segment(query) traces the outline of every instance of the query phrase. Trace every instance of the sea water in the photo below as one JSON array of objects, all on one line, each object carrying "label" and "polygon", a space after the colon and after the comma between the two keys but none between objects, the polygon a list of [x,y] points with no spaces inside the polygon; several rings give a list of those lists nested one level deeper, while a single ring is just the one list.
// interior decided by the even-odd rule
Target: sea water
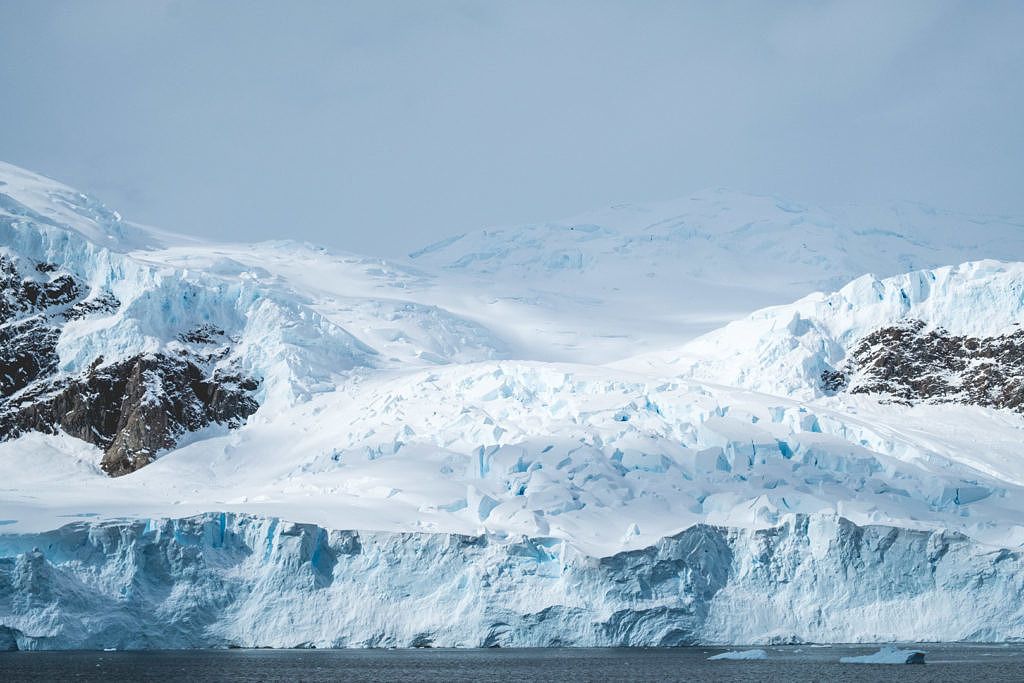
[{"label": "sea water", "polygon": [[366,650],[192,650],[117,652],[67,651],[0,653],[0,681],[311,681],[359,681],[376,682],[421,681],[493,681],[503,683],[522,681],[811,681],[842,682],[892,680],[906,681],[1024,681],[1024,645],[927,644],[901,647],[926,651],[926,665],[864,665],[839,663],[841,657],[873,653],[879,648],[868,646],[806,646],[764,647],[767,659],[740,661],[708,661],[708,657],[730,650],[748,649],[695,647],[638,649],[511,649],[459,650],[440,649]]}]

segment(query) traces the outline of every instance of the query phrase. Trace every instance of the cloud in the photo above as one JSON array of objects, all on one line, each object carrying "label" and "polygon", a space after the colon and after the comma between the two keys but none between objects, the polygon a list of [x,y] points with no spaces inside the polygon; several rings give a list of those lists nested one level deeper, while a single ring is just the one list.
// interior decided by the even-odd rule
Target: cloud
[{"label": "cloud", "polygon": [[624,199],[642,201],[682,195],[706,186],[729,186],[820,202],[910,199],[960,209],[1024,214],[1020,186],[1024,153],[1021,126],[1024,4],[1008,2],[545,2],[240,2],[95,0],[91,2],[0,2],[0,89],[5,94],[0,156],[92,191],[138,221],[229,239],[295,236],[358,251],[400,253],[451,233],[482,227],[555,218]]}]

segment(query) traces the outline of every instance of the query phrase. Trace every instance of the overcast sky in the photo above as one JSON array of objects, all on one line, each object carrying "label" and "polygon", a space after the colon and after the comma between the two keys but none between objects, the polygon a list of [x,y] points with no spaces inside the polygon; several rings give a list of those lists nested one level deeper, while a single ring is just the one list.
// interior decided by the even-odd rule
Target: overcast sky
[{"label": "overcast sky", "polygon": [[960,210],[1024,215],[1024,2],[885,0],[881,2],[572,2],[425,2],[94,0],[0,0],[0,158],[62,180],[96,195],[132,220],[221,239],[301,238],[359,252],[395,255],[447,235],[483,227],[554,219],[617,202],[668,199],[716,185],[813,202],[912,200]]}]

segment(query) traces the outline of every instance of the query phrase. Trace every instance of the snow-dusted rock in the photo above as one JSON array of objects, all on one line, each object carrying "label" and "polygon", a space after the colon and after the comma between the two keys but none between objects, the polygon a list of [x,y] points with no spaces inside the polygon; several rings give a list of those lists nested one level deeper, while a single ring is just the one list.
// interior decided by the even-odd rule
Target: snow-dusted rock
[{"label": "snow-dusted rock", "polygon": [[865,274],[832,294],[812,294],[791,304],[763,309],[670,351],[641,356],[616,364],[633,370],[671,374],[778,395],[809,399],[848,388],[881,389],[902,363],[914,377],[892,380],[893,393],[901,398],[914,378],[941,377],[949,387],[947,391],[921,392],[925,398],[957,400],[961,385],[971,385],[985,370],[976,366],[999,360],[996,370],[1007,377],[975,393],[1019,392],[1024,371],[1021,349],[1020,325],[1024,324],[1024,263],[987,260],[908,273],[882,279]]},{"label": "snow-dusted rock", "polygon": [[[861,277],[840,290],[760,312],[674,351],[607,366],[605,362],[680,341],[760,302],[878,265],[880,273],[1020,248],[1018,225],[996,220],[990,236],[964,241],[960,217],[916,212],[859,216],[850,230],[817,209],[720,193],[672,208],[670,221],[634,207],[613,211],[622,226],[590,220],[453,239],[401,264],[291,242],[233,245],[203,243],[133,225],[94,200],[27,172],[0,166],[0,361],[0,420],[8,419],[0,459],[0,647],[118,647],[226,645],[480,645],[867,642],[925,639],[995,640],[1022,637],[1020,548],[1024,545],[1023,421],[993,390],[1014,391],[1024,265],[982,261],[888,278]],[[957,391],[976,405],[930,403]],[[883,402],[909,387],[911,405]],[[933,346],[948,364],[932,368]],[[797,229],[809,242],[785,241]]]}]

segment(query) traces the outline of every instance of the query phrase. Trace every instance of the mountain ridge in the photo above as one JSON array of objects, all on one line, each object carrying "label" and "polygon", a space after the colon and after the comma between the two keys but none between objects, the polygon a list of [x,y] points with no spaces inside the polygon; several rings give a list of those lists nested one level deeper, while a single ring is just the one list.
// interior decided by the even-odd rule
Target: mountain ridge
[{"label": "mountain ridge", "polygon": [[[669,216],[655,232],[628,235],[583,223],[470,236],[404,262],[364,257],[288,240],[254,245],[128,238],[121,248],[102,246],[122,220],[85,200],[26,182],[29,200],[58,206],[0,205],[0,250],[4,266],[0,352],[8,394],[0,402],[0,481],[0,641],[17,647],[148,646],[130,633],[153,628],[176,645],[295,644],[273,605],[333,604],[347,613],[367,602],[356,579],[371,561],[410,573],[372,578],[382,590],[411,590],[434,621],[421,623],[407,610],[386,628],[370,620],[339,621],[323,610],[307,611],[303,640],[320,644],[550,644],[548,628],[582,627],[580,644],[652,645],[691,642],[1019,637],[1021,617],[1006,605],[1012,581],[990,584],[1024,548],[1024,418],[1011,402],[986,401],[994,389],[1013,392],[1020,371],[1012,329],[1024,311],[1024,262],[969,261],[882,278],[861,275],[831,294],[817,293],[759,310],[751,293],[772,301],[813,279],[832,279],[877,257],[882,267],[902,267],[903,259],[981,252],[1020,226],[1000,222],[990,239],[975,239],[938,217],[937,244],[908,238],[903,227],[832,241],[841,225],[817,210],[762,197],[749,206],[706,205],[700,221]],[[463,567],[453,580],[492,581],[514,567],[502,604],[472,603],[474,618],[457,620],[447,593],[413,579],[438,564]],[[266,610],[244,600],[211,612],[192,639],[181,636],[197,606],[186,600],[144,605],[116,587],[146,585],[161,594],[201,595],[226,584],[266,596]],[[593,595],[618,595],[601,615],[578,605],[565,576],[587,579]],[[679,551],[729,550],[710,566],[672,555],[687,531],[710,542]],[[655,577],[660,599],[641,605],[619,583],[636,574]],[[963,620],[927,603],[951,595],[988,608]],[[89,541],[90,564],[83,566],[61,534]],[[694,571],[732,577],[710,596]],[[821,614],[824,576],[831,594],[849,601]],[[224,576],[202,554],[230,563],[245,574]],[[617,557],[630,569],[594,573],[603,559]],[[875,571],[867,594],[855,583],[865,565]],[[770,609],[752,600],[757,591],[782,596]],[[795,620],[819,619],[820,630],[800,631]],[[238,634],[238,621],[261,624],[257,634]],[[271,557],[288,571],[255,570]],[[766,201],[770,211],[763,223],[749,220]],[[691,339],[724,317],[735,322]],[[766,553],[779,560],[770,571],[759,563]],[[921,578],[910,591],[895,575]],[[105,621],[100,604],[125,618]]]}]

